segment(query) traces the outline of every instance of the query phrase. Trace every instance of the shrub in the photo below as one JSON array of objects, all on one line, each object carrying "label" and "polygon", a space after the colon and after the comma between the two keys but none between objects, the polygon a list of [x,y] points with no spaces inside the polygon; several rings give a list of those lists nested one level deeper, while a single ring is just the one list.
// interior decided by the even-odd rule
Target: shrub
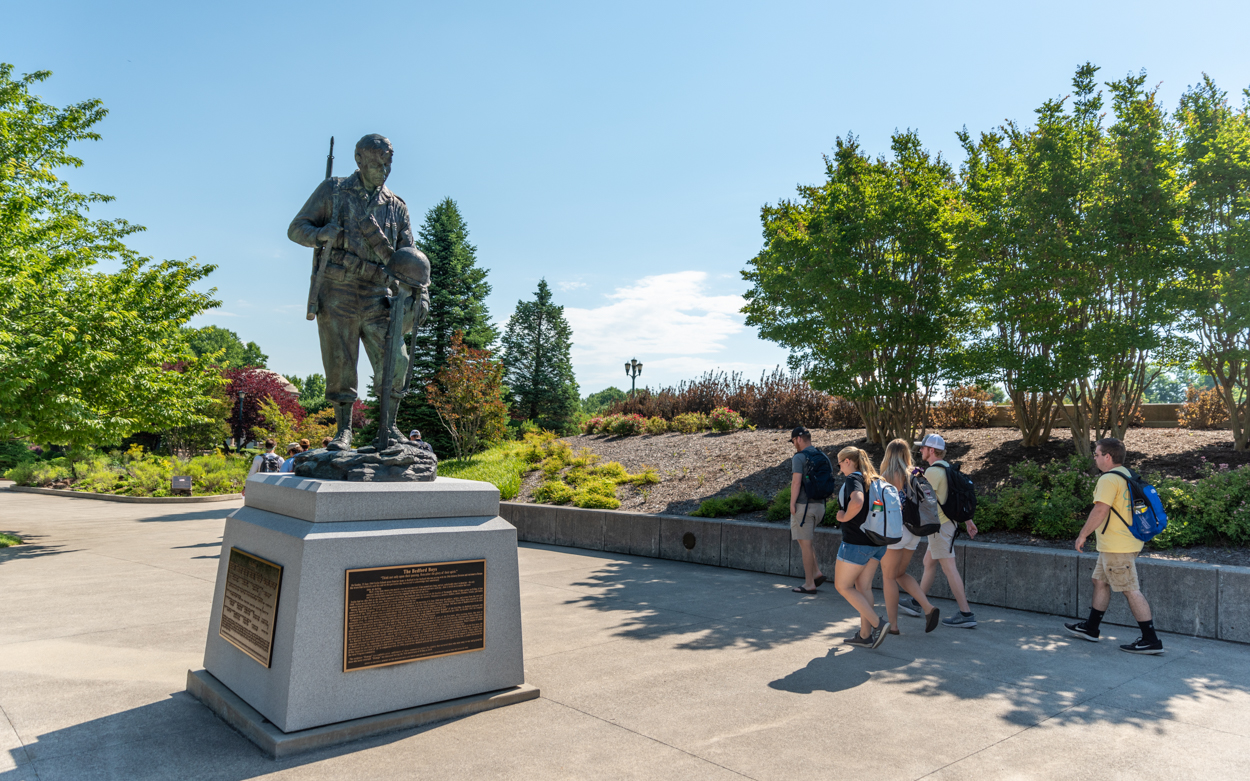
[{"label": "shrub", "polygon": [[1065,463],[1055,459],[1043,466],[1028,459],[1010,467],[1010,480],[1000,485],[997,496],[985,498],[979,502],[975,520],[981,529],[1023,529],[1045,538],[1075,538],[1085,521],[1090,507],[1096,478],[1091,473],[1092,459],[1073,454]]},{"label": "shrub", "polygon": [[589,419],[583,424],[582,429],[585,434],[592,435],[602,430],[605,422],[605,418],[598,416]]},{"label": "shrub", "polygon": [[645,430],[646,424],[646,418],[641,415],[635,414],[612,416],[614,419],[611,424],[610,434],[617,436],[631,436],[641,434]]},{"label": "shrub", "polygon": [[714,517],[733,516],[753,512],[767,508],[769,504],[765,499],[751,492],[745,491],[740,491],[728,497],[708,499],[701,503],[700,507],[690,514],[696,517]]},{"label": "shrub", "polygon": [[863,427],[863,421],[859,410],[854,403],[842,397],[834,397],[826,408],[822,423],[823,427],[833,429],[854,429]]},{"label": "shrub", "polygon": [[598,509],[619,509],[621,502],[613,496],[607,496],[600,493],[595,493],[578,491],[573,498],[573,504],[579,508]]},{"label": "shrub", "polygon": [[710,428],[710,422],[707,415],[700,413],[683,413],[674,417],[672,423],[672,428],[682,433],[688,434],[695,433],[706,430]]},{"label": "shrub", "polygon": [[644,465],[641,472],[628,477],[628,482],[638,486],[657,484],[662,480],[655,468]]},{"label": "shrub", "polygon": [[669,428],[668,423],[662,417],[654,416],[647,419],[644,432],[650,435],[655,435],[667,433]]},{"label": "shrub", "polygon": [[776,522],[788,520],[790,515],[789,508],[791,490],[790,486],[785,486],[776,493],[772,501],[768,506],[766,516],[768,520]]},{"label": "shrub", "polygon": [[954,386],[946,389],[942,400],[932,407],[929,412],[929,423],[935,427],[942,428],[983,428],[991,425],[997,409],[993,402],[993,394],[976,386]]},{"label": "shrub", "polygon": [[569,461],[571,468],[589,468],[598,462],[600,457],[592,452],[587,448],[581,448],[577,456]]},{"label": "shrub", "polygon": [[1216,388],[1202,389],[1191,386],[1186,391],[1186,401],[1177,412],[1180,427],[1194,429],[1214,429],[1227,427],[1229,420],[1227,408]]},{"label": "shrub", "polygon": [[[1178,540],[1173,544],[1199,544],[1244,545],[1250,542],[1250,464],[1230,470],[1227,464],[1213,465],[1205,462],[1202,476],[1188,491],[1174,519],[1169,509],[1169,530],[1178,519],[1182,525],[1172,534]],[[1171,536],[1162,543],[1171,541]]]},{"label": "shrub", "polygon": [[598,466],[592,469],[591,472],[594,476],[607,480],[613,483],[623,482],[629,479],[629,475],[627,471],[619,462],[611,461]]},{"label": "shrub", "polygon": [[710,416],[710,423],[713,430],[719,432],[734,431],[744,427],[746,422],[741,414],[727,407],[717,407],[712,412]]},{"label": "shrub", "polygon": [[552,504],[566,504],[574,498],[574,489],[560,480],[553,479],[546,481],[533,491],[532,497],[536,502]]},{"label": "shrub", "polygon": [[20,463],[6,472],[5,477],[23,486],[42,486],[61,480],[68,480],[71,476],[71,472],[68,459],[63,457],[45,461],[28,461]]},{"label": "shrub", "polygon": [[30,447],[24,443],[17,440],[5,440],[0,442],[0,474],[24,462],[38,460],[38,457]]}]

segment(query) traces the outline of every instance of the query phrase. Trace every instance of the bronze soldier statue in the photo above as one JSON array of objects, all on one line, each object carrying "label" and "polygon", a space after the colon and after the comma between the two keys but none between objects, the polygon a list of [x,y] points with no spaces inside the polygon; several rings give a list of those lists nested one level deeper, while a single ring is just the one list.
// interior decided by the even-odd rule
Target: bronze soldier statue
[{"label": "bronze soldier statue", "polygon": [[[355,145],[356,172],[345,178],[329,177],[319,185],[288,227],[288,237],[300,245],[319,248],[309,303],[309,316],[317,319],[326,383],[326,398],[333,404],[338,431],[327,449],[337,451],[352,449],[352,408],[358,396],[357,360],[361,341],[374,372],[375,393],[383,399],[383,376],[391,377],[391,387],[385,397],[396,400],[406,389],[409,362],[403,336],[423,323],[429,310],[429,261],[414,247],[409,211],[404,201],[384,186],[392,167],[393,147],[388,139],[376,133],[364,137]],[[379,444],[408,442],[394,424],[398,403],[389,403],[381,412]],[[390,366],[385,365],[392,305],[403,325],[392,332]],[[411,298],[414,306],[403,306]]]}]

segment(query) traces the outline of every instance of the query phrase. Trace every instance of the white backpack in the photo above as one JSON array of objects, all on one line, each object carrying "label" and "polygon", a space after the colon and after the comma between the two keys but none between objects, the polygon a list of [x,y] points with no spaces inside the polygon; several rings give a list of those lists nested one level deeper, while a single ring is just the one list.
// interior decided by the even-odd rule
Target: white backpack
[{"label": "white backpack", "polygon": [[903,534],[903,518],[902,507],[898,491],[893,485],[882,479],[872,482],[867,500],[870,507],[869,515],[863,523],[861,529],[874,545],[880,546],[893,544],[901,541]]}]

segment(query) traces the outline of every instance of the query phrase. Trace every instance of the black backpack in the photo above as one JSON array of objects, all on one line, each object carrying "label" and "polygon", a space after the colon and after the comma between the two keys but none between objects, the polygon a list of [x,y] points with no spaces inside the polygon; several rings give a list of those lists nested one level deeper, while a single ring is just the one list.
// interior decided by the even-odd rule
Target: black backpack
[{"label": "black backpack", "polygon": [[283,461],[280,457],[273,453],[266,453],[261,456],[261,462],[258,471],[264,473],[277,473],[281,471]]},{"label": "black backpack", "polygon": [[[810,446],[802,452],[807,456],[807,464],[803,480],[803,490],[809,501],[823,502],[837,491],[833,473],[832,461],[822,452]],[[817,454],[821,458],[814,458]]]},{"label": "black backpack", "polygon": [[940,506],[948,519],[956,523],[972,520],[977,506],[977,499],[975,486],[969,478],[961,472],[959,466],[955,466],[948,463],[944,467],[946,473],[948,486],[948,500]]}]

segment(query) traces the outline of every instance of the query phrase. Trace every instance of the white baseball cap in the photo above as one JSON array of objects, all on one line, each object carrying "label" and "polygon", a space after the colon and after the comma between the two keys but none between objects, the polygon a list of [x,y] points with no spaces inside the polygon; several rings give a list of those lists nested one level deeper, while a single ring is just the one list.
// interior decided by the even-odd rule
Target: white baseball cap
[{"label": "white baseball cap", "polygon": [[944,451],[946,448],[946,444],[944,440],[940,435],[934,434],[929,434],[922,442],[920,447],[929,447],[938,450]]}]

